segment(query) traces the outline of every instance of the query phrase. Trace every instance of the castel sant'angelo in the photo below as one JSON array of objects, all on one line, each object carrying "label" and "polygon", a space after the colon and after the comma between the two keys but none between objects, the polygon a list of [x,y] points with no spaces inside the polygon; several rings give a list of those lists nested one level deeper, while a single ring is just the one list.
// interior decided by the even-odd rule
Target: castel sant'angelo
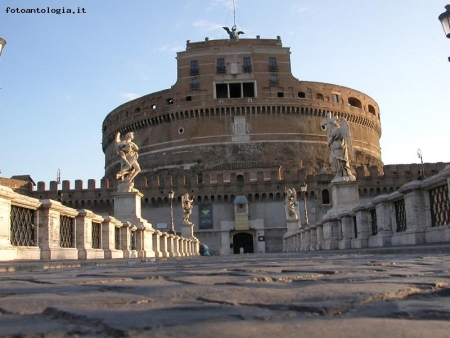
[{"label": "castel sant'angelo", "polygon": [[[116,174],[120,171],[120,158],[114,142],[117,134],[134,133],[134,141],[139,148],[139,163],[141,170],[135,181],[135,186],[142,194],[142,216],[156,228],[166,232],[170,227],[170,201],[167,195],[171,189],[175,192],[173,207],[175,229],[179,231],[182,217],[181,196],[187,193],[195,199],[191,218],[195,236],[210,247],[212,252],[224,254],[237,253],[242,249],[246,252],[274,252],[282,250],[282,238],[286,231],[285,189],[294,188],[297,192],[297,206],[301,222],[317,223],[331,207],[332,199],[329,184],[333,177],[328,160],[327,134],[319,127],[328,114],[345,118],[350,128],[353,146],[351,168],[357,178],[360,201],[368,200],[378,194],[392,192],[405,183],[417,179],[421,167],[415,164],[383,166],[379,142],[382,132],[379,106],[373,98],[355,89],[332,84],[306,81],[295,78],[291,72],[291,55],[289,47],[283,46],[281,39],[241,38],[231,30],[230,39],[195,42],[187,41],[185,51],[177,53],[177,79],[173,86],[128,102],[112,110],[104,119],[102,144],[105,157],[105,177],[98,186],[92,179],[85,185],[79,180],[72,187],[69,181],[63,181],[61,187],[54,181],[47,188],[43,182],[38,182],[38,189],[27,193],[36,198],[55,198],[57,191],[63,204],[75,208],[84,208],[99,213],[113,213],[114,194],[117,190]],[[425,174],[431,175],[445,167],[443,163],[425,164]],[[307,184],[306,193],[301,193],[301,186]]]}]

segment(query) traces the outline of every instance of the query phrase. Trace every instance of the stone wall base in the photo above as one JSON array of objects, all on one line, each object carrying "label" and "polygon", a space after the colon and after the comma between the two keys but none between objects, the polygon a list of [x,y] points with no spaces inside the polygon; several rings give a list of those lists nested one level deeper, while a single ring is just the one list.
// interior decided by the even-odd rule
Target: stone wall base
[{"label": "stone wall base", "polygon": [[99,249],[82,249],[78,251],[78,259],[103,259],[105,258],[104,251],[105,250]]},{"label": "stone wall base", "polygon": [[0,256],[2,261],[6,261],[13,260],[17,259],[17,250],[15,247],[11,246],[8,246],[4,247],[0,247]]},{"label": "stone wall base", "polygon": [[123,252],[122,250],[110,249],[106,249],[104,253],[104,258],[108,259],[123,258],[124,258]]},{"label": "stone wall base", "polygon": [[368,246],[371,247],[379,247],[390,246],[391,244],[391,239],[392,235],[390,234],[389,234],[380,233],[375,236],[373,236],[369,237],[368,242]]},{"label": "stone wall base", "polygon": [[335,250],[339,248],[339,242],[337,241],[325,241],[323,244],[323,249],[326,250]]},{"label": "stone wall base", "polygon": [[351,248],[352,240],[350,239],[344,239],[346,240],[341,240],[338,245],[339,249],[349,249]]},{"label": "stone wall base", "polygon": [[433,243],[446,242],[450,241],[450,225],[446,225],[444,226],[440,226],[429,228],[425,231],[425,238],[427,243]]},{"label": "stone wall base", "polygon": [[399,233],[395,233],[392,235],[391,242],[392,245],[409,245],[420,244],[425,243],[425,232],[422,230],[418,231],[414,230],[410,231],[407,230],[407,231]]},{"label": "stone wall base", "polygon": [[357,249],[363,248],[367,248],[368,246],[368,239],[363,239],[355,238],[357,239],[352,239],[351,243],[351,247],[354,248],[359,248]]},{"label": "stone wall base", "polygon": [[75,248],[55,248],[53,249],[42,249],[41,252],[41,259],[44,260],[57,260],[74,259],[74,260],[78,259],[78,250]]}]

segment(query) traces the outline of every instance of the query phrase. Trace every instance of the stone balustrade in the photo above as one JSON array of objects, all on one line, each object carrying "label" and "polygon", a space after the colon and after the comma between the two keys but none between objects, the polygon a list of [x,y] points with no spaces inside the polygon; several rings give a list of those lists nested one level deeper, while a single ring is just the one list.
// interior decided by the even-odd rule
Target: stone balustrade
[{"label": "stone balustrade", "polygon": [[179,236],[161,232],[152,228],[148,222],[146,226],[132,224],[130,221],[123,222],[109,215],[98,215],[89,210],[83,209],[76,210],[63,205],[60,202],[48,199],[38,200],[13,192],[10,188],[0,185],[0,260],[44,260],[139,258],[162,257],[166,258],[198,255],[199,249],[199,242],[195,237],[185,238]]},{"label": "stone balustrade", "polygon": [[433,243],[450,242],[450,165],[447,166],[437,174],[426,179],[409,182],[393,193],[376,196],[369,203],[355,207],[349,212],[344,212],[334,217],[325,218],[321,221],[313,225],[299,228],[296,232],[289,230],[283,238],[283,251],[331,250],[346,249],[355,249]]}]

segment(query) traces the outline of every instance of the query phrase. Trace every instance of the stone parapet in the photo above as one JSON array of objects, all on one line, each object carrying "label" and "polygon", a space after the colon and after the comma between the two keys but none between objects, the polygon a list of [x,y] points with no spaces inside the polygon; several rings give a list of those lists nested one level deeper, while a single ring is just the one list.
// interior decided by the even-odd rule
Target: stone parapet
[{"label": "stone parapet", "polygon": [[125,217],[121,220],[111,216],[103,216],[86,209],[74,209],[66,206],[57,201],[48,199],[38,200],[15,192],[9,187],[0,186],[0,260],[16,260],[20,259],[35,260],[70,260],[79,259],[83,260],[125,258],[170,257],[197,255],[199,250],[199,242],[195,237],[187,239],[154,230],[148,222],[141,217],[136,217],[132,223],[132,217]]}]

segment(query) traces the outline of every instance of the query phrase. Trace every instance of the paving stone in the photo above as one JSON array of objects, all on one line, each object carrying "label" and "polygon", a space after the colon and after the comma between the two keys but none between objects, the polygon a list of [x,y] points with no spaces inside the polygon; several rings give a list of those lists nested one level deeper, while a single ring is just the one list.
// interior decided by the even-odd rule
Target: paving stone
[{"label": "paving stone", "polygon": [[29,271],[21,270],[0,273],[0,337],[64,337],[68,336],[87,337],[263,337],[383,337],[447,337],[450,330],[450,258],[449,254],[344,254],[315,252],[178,258],[169,260],[156,260],[151,263],[137,260],[108,265],[68,264],[59,269],[39,269],[36,263]]}]

